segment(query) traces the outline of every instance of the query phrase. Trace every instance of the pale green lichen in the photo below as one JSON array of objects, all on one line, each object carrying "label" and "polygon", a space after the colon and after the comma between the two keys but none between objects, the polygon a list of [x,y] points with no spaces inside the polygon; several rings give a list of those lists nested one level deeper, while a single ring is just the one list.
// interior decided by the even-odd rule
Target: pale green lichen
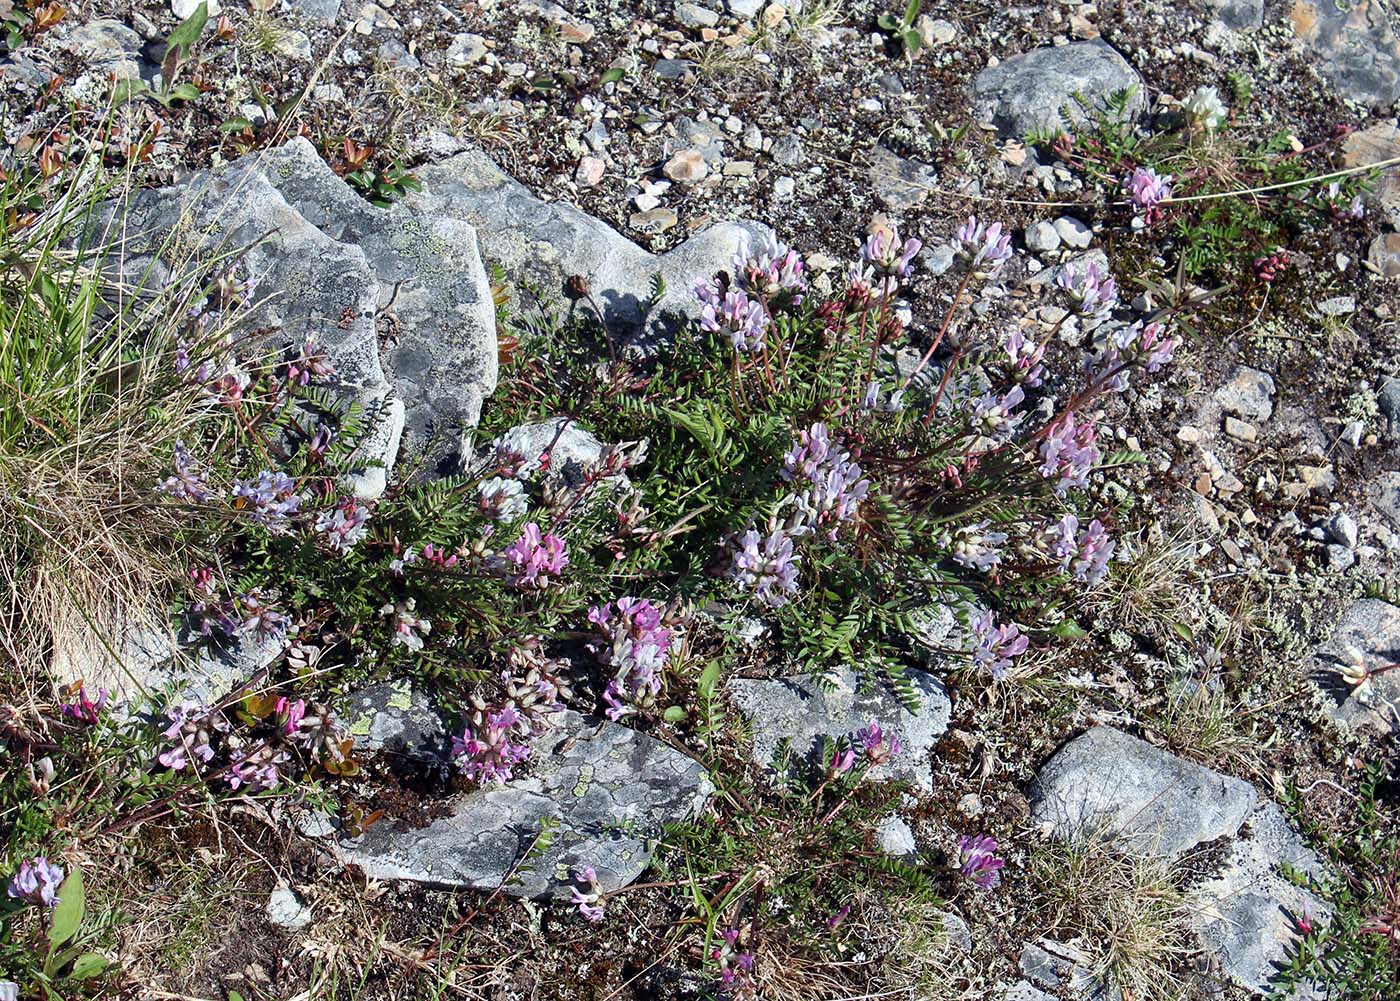
[{"label": "pale green lichen", "polygon": [[572,791],[575,797],[583,797],[587,792],[591,785],[594,775],[594,768],[592,764],[586,762],[580,765],[579,773],[579,777]]}]

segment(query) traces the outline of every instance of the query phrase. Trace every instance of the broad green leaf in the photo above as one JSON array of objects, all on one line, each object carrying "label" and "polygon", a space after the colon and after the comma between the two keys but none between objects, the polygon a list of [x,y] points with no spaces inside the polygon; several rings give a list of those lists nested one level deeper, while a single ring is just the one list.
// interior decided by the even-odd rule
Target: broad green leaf
[{"label": "broad green leaf", "polygon": [[684,707],[677,705],[669,706],[664,712],[663,717],[665,721],[674,723],[684,720],[687,716],[687,712]]},{"label": "broad green leaf", "polygon": [[186,82],[178,85],[170,92],[170,100],[177,100],[188,101],[197,100],[200,96],[200,91],[194,84]]},{"label": "broad green leaf", "polygon": [[103,973],[110,965],[107,959],[99,954],[91,952],[80,954],[74,961],[69,978],[80,980],[91,979]]},{"label": "broad green leaf", "polygon": [[715,694],[721,671],[721,666],[719,660],[711,660],[706,664],[697,681],[697,688],[700,695],[707,700]]},{"label": "broad green leaf", "polygon": [[1193,631],[1184,623],[1177,622],[1172,624],[1173,630],[1185,641],[1192,641],[1194,637]]},{"label": "broad green leaf", "polygon": [[190,16],[175,28],[167,38],[167,47],[174,49],[180,49],[186,58],[192,51],[195,44],[205,28],[208,18],[208,4],[202,0]]},{"label": "broad green leaf", "polygon": [[59,888],[59,902],[53,910],[51,926],[48,935],[50,947],[50,955],[77,933],[81,925],[85,908],[84,889],[81,871],[75,868]]},{"label": "broad green leaf", "polygon": [[238,117],[225,120],[218,127],[219,131],[224,132],[240,132],[248,128],[252,128],[253,124],[249,119]]},{"label": "broad green leaf", "polygon": [[625,78],[626,72],[623,67],[611,67],[603,73],[600,79],[600,85],[604,85],[620,81]]},{"label": "broad green leaf", "polygon": [[911,56],[917,53],[920,49],[922,45],[922,35],[916,30],[910,29],[903,32],[903,43],[907,51]]},{"label": "broad green leaf", "polygon": [[1051,631],[1055,636],[1068,639],[1081,639],[1088,635],[1087,631],[1074,619],[1065,619],[1057,625]]},{"label": "broad green leaf", "polygon": [[903,22],[906,25],[912,25],[919,14],[921,0],[908,0],[904,15]]},{"label": "broad green leaf", "polygon": [[887,13],[879,16],[877,23],[880,28],[887,31],[895,31],[900,27],[899,22],[891,15]]}]

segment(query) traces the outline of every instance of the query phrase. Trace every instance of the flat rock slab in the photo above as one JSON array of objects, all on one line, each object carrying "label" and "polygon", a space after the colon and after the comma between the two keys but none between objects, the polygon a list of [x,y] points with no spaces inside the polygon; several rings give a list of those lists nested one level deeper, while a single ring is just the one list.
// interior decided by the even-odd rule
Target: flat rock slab
[{"label": "flat rock slab", "polygon": [[[623,726],[566,714],[561,724],[534,742],[531,772],[502,786],[494,785],[458,795],[448,803],[450,814],[423,828],[408,828],[388,819],[375,824],[357,839],[331,841],[332,850],[342,862],[359,867],[369,878],[410,881],[449,888],[494,891],[516,872],[502,892],[528,898],[566,898],[574,884],[571,873],[591,865],[605,891],[615,890],[633,881],[649,864],[662,824],[694,817],[713,790],[701,764],[661,742]],[[536,844],[543,824],[551,819],[557,823],[548,846],[517,867]]]},{"label": "flat rock slab", "polygon": [[1068,743],[1042,768],[1032,786],[1033,820],[1060,838],[1070,839],[1090,833],[1111,833],[1137,850],[1172,858],[1199,844],[1235,834],[1255,805],[1257,793],[1248,783],[1176,757],[1144,741],[1107,726],[1099,726]]},{"label": "flat rock slab", "polygon": [[1351,660],[1348,646],[1360,652],[1367,666],[1373,669],[1400,661],[1400,607],[1375,599],[1364,599],[1355,602],[1344,611],[1329,639],[1315,650],[1313,656],[1314,680],[1325,696],[1324,709],[1333,720],[1353,728],[1367,728],[1384,734],[1392,732],[1400,722],[1400,670],[1383,673],[1356,689],[1344,682],[1336,671]]},{"label": "flat rock slab", "polygon": [[[1060,115],[1063,110],[1074,124],[1081,124],[1092,114],[1107,110],[1107,100],[1115,92],[1131,88],[1133,92],[1125,110],[1134,117],[1146,107],[1141,80],[1135,70],[1118,52],[1100,38],[1039,49],[1010,58],[977,74],[971,85],[973,111],[977,121],[993,125],[1003,137],[1019,138],[1044,129],[1059,131],[1065,127]],[[1082,97],[1088,105],[1088,112],[1076,97]]]},{"label": "flat rock slab", "polygon": [[1289,13],[1289,19],[1295,33],[1315,57],[1320,73],[1349,101],[1375,106],[1388,105],[1400,97],[1400,42],[1391,26],[1388,4],[1374,0],[1295,0]]},{"label": "flat rock slab", "polygon": [[929,751],[946,730],[951,716],[951,703],[942,682],[926,672],[912,669],[906,673],[919,699],[918,710],[910,711],[890,688],[877,682],[869,691],[862,691],[853,670],[843,668],[828,687],[806,677],[775,679],[735,679],[728,686],[738,708],[750,722],[753,736],[752,757],[761,766],[772,766],[784,741],[794,757],[812,759],[821,753],[825,743],[853,735],[876,719],[887,735],[897,736],[903,746],[901,753],[886,764],[871,767],[870,776],[877,779],[910,779],[923,790],[933,789]]},{"label": "flat rock slab", "polygon": [[[1286,865],[1311,878],[1321,878],[1325,872],[1316,854],[1306,846],[1275,804],[1267,803],[1248,819],[1246,830],[1230,845],[1229,855],[1214,879],[1193,889],[1191,896],[1196,930],[1206,950],[1219,960],[1221,970],[1237,984],[1259,993],[1269,993],[1280,971],[1296,954],[1303,937],[1297,923],[1306,913],[1319,928],[1331,920],[1331,909],[1315,895],[1286,878],[1281,867]],[[1295,992],[1307,997],[1307,990]]]},{"label": "flat rock slab", "polygon": [[[662,338],[699,312],[690,292],[695,282],[721,269],[732,270],[732,258],[745,236],[761,243],[771,232],[759,223],[716,223],[665,254],[652,255],[601,221],[563,202],[544,202],[496,166],[483,152],[470,150],[418,171],[424,189],[404,200],[423,214],[463,219],[475,227],[487,259],[503,266],[517,287],[535,289],[547,308],[568,308],[573,302],[566,287],[570,276],[586,278],[610,331],[616,336]],[[665,289],[653,303],[658,275]]]},{"label": "flat rock slab", "polygon": [[386,755],[389,759],[445,771],[450,766],[451,734],[446,720],[426,694],[413,688],[407,681],[385,681],[370,685],[347,696],[337,711],[349,734],[354,737],[356,753],[361,756]]}]

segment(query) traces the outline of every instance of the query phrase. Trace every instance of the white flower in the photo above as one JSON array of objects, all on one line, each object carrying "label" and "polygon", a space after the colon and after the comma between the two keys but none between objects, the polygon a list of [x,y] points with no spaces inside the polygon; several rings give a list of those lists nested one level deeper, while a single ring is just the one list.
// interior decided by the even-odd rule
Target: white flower
[{"label": "white flower", "polygon": [[527,512],[528,506],[523,487],[519,480],[500,477],[493,477],[480,484],[479,491],[482,511],[491,519],[507,521],[523,515]]},{"label": "white flower", "polygon": [[1203,86],[1195,89],[1182,104],[1182,109],[1193,124],[1199,125],[1208,130],[1218,129],[1224,124],[1228,116],[1228,112],[1215,87]]}]

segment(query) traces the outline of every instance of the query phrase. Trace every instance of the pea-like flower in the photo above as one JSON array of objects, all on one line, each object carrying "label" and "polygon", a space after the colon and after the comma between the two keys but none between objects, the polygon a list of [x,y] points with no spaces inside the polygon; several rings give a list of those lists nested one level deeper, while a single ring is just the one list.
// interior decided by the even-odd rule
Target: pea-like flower
[{"label": "pea-like flower", "polygon": [[893,226],[880,226],[864,240],[861,250],[861,259],[879,274],[897,279],[905,279],[912,275],[914,258],[922,248],[922,241],[911,237],[901,244],[898,232]]},{"label": "pea-like flower", "polygon": [[592,642],[589,647],[613,673],[603,697],[609,718],[616,721],[635,709],[648,709],[654,706],[664,686],[664,670],[672,648],[673,630],[663,623],[663,610],[645,598],[625,597],[589,609],[588,619],[607,642]]},{"label": "pea-like flower", "polygon": [[1136,167],[1124,182],[1125,190],[1132,203],[1139,211],[1144,223],[1152,224],[1160,214],[1160,203],[1171,198],[1172,192],[1171,183],[1173,175],[1158,175],[1152,167]]},{"label": "pea-like flower", "polygon": [[793,497],[804,529],[809,531],[824,526],[830,538],[835,538],[840,524],[856,517],[861,503],[868,497],[871,482],[864,477],[860,466],[838,441],[832,439],[825,424],[816,421],[807,429],[801,431],[784,459],[783,479],[806,485]]},{"label": "pea-like flower", "polygon": [[523,716],[510,706],[497,711],[486,713],[481,725],[467,728],[461,737],[453,738],[453,755],[457,760],[458,768],[469,780],[481,783],[494,782],[502,785],[511,779],[513,767],[529,757],[530,749],[525,740],[530,736],[530,729]]},{"label": "pea-like flower", "polygon": [[173,451],[174,473],[156,486],[158,492],[177,499],[198,503],[205,502],[219,495],[218,491],[208,485],[204,478],[204,473],[199,464],[190,454],[184,443],[180,441],[175,444]]},{"label": "pea-like flower", "polygon": [[1029,338],[1018,328],[1012,328],[1003,337],[1002,345],[1010,364],[1010,376],[1016,382],[1033,387],[1041,385],[1044,370],[1042,362],[1046,347]]},{"label": "pea-like flower", "polygon": [[368,534],[367,523],[370,517],[370,512],[367,506],[352,498],[347,498],[330,511],[321,513],[316,522],[316,531],[324,536],[333,551],[339,553],[346,553]]},{"label": "pea-like flower", "polygon": [[387,603],[378,610],[381,617],[392,617],[393,632],[390,644],[403,646],[412,652],[417,652],[423,649],[426,637],[431,633],[431,622],[427,619],[416,615],[416,600],[410,597],[397,603]]},{"label": "pea-like flower", "polygon": [[523,589],[542,588],[548,586],[551,577],[558,576],[569,562],[563,539],[551,533],[542,532],[535,522],[525,524],[522,536],[501,552],[510,570],[512,586]]},{"label": "pea-like flower", "polygon": [[1192,124],[1210,131],[1220,128],[1227,120],[1228,112],[1215,86],[1199,86],[1182,103],[1182,110]]},{"label": "pea-like flower", "polygon": [[589,922],[599,922],[604,916],[604,892],[593,867],[587,866],[580,870],[573,871],[573,878],[579,885],[571,888],[572,902]]},{"label": "pea-like flower", "polygon": [[1075,579],[1093,587],[1107,574],[1107,567],[1116,545],[1108,536],[1105,528],[1098,519],[1092,520],[1081,533],[1078,519],[1072,514],[1067,514],[1057,523],[1052,533],[1051,546],[1052,555],[1059,560],[1061,572],[1071,571]]},{"label": "pea-like flower", "polygon": [[1004,263],[1012,257],[1010,233],[1004,232],[1000,221],[987,226],[973,215],[955,232],[952,242],[954,253],[964,266],[974,277],[985,280],[995,277]]},{"label": "pea-like flower", "polygon": [[1100,452],[1096,444],[1096,428],[1093,422],[1079,423],[1072,412],[1067,414],[1054,425],[1041,443],[1040,454],[1042,461],[1040,472],[1044,478],[1058,481],[1055,487],[1056,493],[1063,494],[1071,487],[1082,488],[1087,484],[1089,475],[1100,459]]},{"label": "pea-like flower", "polygon": [[1102,350],[1090,367],[1091,376],[1098,381],[1103,389],[1110,392],[1122,392],[1129,386],[1129,370],[1139,365],[1149,373],[1155,373],[1171,361],[1180,339],[1176,335],[1168,334],[1165,325],[1156,322],[1144,324],[1139,322],[1119,329],[1109,336]]},{"label": "pea-like flower", "polygon": [[990,393],[982,395],[972,403],[971,428],[976,433],[998,441],[1006,441],[1023,421],[1026,414],[1013,412],[1025,399],[1024,389],[1018,384],[1003,394]]},{"label": "pea-like flower", "polygon": [[966,567],[990,574],[996,571],[1001,561],[1002,549],[1008,538],[1006,532],[988,531],[990,524],[989,520],[962,526],[946,534],[941,541],[950,550],[953,560]]},{"label": "pea-like flower", "polygon": [[7,894],[11,898],[52,908],[60,902],[58,891],[64,879],[64,870],[43,856],[36,856],[22,864],[9,883]]},{"label": "pea-like flower", "polygon": [[754,529],[749,529],[731,541],[731,565],[726,575],[751,592],[768,607],[783,606],[797,589],[799,555],[795,553],[792,535],[782,528],[773,528],[766,537]]},{"label": "pea-like flower", "polygon": [[728,335],[735,350],[741,352],[755,352],[762,349],[768,317],[764,306],[741,290],[730,288],[721,296],[716,296],[713,301],[702,301],[700,324],[702,329],[715,333],[724,333]]},{"label": "pea-like flower", "polygon": [[964,835],[959,839],[960,875],[970,880],[981,889],[990,890],[998,885],[1005,862],[997,853],[999,846],[995,839],[985,835],[971,836]]},{"label": "pea-like flower", "polygon": [[480,509],[487,518],[494,521],[508,521],[524,515],[529,508],[523,485],[518,479],[496,476],[483,481],[478,488]]},{"label": "pea-like flower", "polygon": [[742,287],[771,303],[784,299],[792,305],[799,305],[807,288],[804,263],[800,255],[770,233],[758,246],[746,235],[742,240],[733,262],[737,279]]},{"label": "pea-like flower", "polygon": [[59,707],[63,715],[71,719],[90,725],[94,725],[99,722],[100,715],[107,705],[109,700],[109,692],[104,688],[98,688],[98,696],[95,701],[90,698],[85,687],[80,685],[72,702],[63,704]]},{"label": "pea-like flower", "polygon": [[899,739],[892,735],[886,735],[878,721],[873,718],[867,726],[856,732],[856,739],[863,751],[866,760],[872,765],[884,764],[900,754],[903,748]]},{"label": "pea-like flower", "polygon": [[287,375],[288,381],[304,387],[312,381],[324,382],[332,380],[336,374],[335,367],[313,336],[306,339],[297,356],[288,366]]},{"label": "pea-like flower", "polygon": [[998,624],[993,613],[987,609],[973,619],[972,625],[977,644],[972,653],[974,663],[987,669],[994,680],[1002,680],[1013,664],[1013,659],[1021,655],[1029,648],[1029,638],[1023,635],[1015,624]]},{"label": "pea-like flower", "polygon": [[1076,315],[1085,318],[1104,318],[1118,304],[1119,298],[1115,280],[1101,271],[1097,262],[1090,262],[1082,273],[1071,263],[1065,264],[1056,277],[1056,284],[1066,292]]},{"label": "pea-like flower", "polygon": [[282,471],[263,470],[255,478],[236,480],[233,486],[234,507],[248,512],[252,520],[274,530],[285,529],[292,514],[296,513],[300,505],[301,498],[291,477]]}]

